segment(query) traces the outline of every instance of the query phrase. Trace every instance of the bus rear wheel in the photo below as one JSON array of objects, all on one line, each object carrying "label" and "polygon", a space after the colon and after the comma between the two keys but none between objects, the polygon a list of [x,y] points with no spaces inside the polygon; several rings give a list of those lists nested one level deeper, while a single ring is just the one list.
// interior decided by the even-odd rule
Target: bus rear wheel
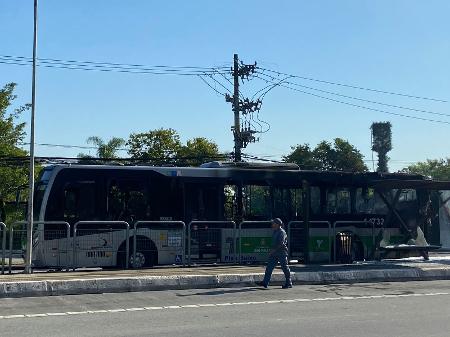
[{"label": "bus rear wheel", "polygon": [[[128,267],[130,268],[139,269],[147,267],[152,267],[157,264],[158,260],[158,254],[157,249],[155,245],[151,240],[147,239],[143,240],[139,238],[138,244],[136,250],[135,257],[134,254],[133,244],[130,244],[128,258]],[[122,269],[126,267],[126,262],[125,243],[122,244],[117,255],[117,267]]]}]

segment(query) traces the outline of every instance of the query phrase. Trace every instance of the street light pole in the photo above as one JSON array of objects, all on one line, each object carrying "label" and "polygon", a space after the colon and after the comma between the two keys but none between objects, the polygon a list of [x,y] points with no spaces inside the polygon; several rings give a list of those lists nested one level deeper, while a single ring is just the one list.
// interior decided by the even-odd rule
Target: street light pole
[{"label": "street light pole", "polygon": [[27,245],[26,250],[25,273],[32,273],[32,251],[33,245],[32,245],[34,204],[34,182],[35,160],[34,156],[35,138],[35,105],[36,101],[35,97],[36,91],[36,61],[37,39],[37,6],[38,0],[34,0],[34,20],[33,43],[33,51],[32,74],[32,100],[31,113],[30,136],[30,154],[29,177],[29,185],[27,231]]}]

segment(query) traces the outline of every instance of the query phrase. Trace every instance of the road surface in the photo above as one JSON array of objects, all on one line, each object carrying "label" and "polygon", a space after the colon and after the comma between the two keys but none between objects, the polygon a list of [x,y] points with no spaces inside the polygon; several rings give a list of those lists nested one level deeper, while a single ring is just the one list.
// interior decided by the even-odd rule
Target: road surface
[{"label": "road surface", "polygon": [[448,337],[450,333],[450,281],[445,281],[422,282],[300,286],[285,291],[274,286],[267,290],[256,288],[238,288],[170,291],[30,298],[0,299],[0,333],[2,337],[34,336],[38,337],[65,336],[167,336],[174,337],[233,336],[308,336],[313,337],[336,336],[356,337],[387,336],[427,337],[436,336]]}]

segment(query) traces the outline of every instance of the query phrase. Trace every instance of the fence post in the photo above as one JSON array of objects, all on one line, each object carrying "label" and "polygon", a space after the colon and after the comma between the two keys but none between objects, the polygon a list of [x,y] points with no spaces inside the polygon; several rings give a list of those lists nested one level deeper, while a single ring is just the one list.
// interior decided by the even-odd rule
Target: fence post
[{"label": "fence post", "polygon": [[239,261],[237,259],[237,246],[236,248],[237,234],[236,236],[237,228],[236,224],[233,220],[233,255],[234,263],[238,265],[239,263]]},{"label": "fence post", "polygon": [[136,222],[135,222],[134,226],[133,241],[133,263],[132,268],[135,268],[136,264],[136,258],[137,240],[137,229],[139,222],[140,221]]},{"label": "fence post", "polygon": [[191,264],[191,234],[192,220],[188,225],[188,265],[190,268]]},{"label": "fence post", "polygon": [[69,254],[70,248],[69,250],[70,244],[70,224],[66,222],[66,224],[65,222],[67,228],[66,237],[66,270],[69,271],[70,271],[70,261],[69,257],[70,253]]},{"label": "fence post", "polygon": [[291,227],[292,221],[287,224],[287,229],[288,245],[288,260],[290,259],[291,255]]},{"label": "fence post", "polygon": [[13,273],[12,272],[12,258],[13,244],[13,240],[14,230],[12,225],[10,228],[9,246],[9,274]]},{"label": "fence post", "polygon": [[76,268],[76,241],[77,227],[79,223],[78,221],[77,223],[75,223],[73,230],[73,240],[72,238],[73,245],[73,249],[72,264],[72,268],[74,272]]},{"label": "fence post", "polygon": [[335,265],[336,261],[336,251],[337,253],[336,244],[336,223],[338,222],[334,222],[333,225],[333,249],[334,247],[333,252],[333,262]]},{"label": "fence post", "polygon": [[331,222],[327,221],[328,227],[328,245],[329,259],[329,263],[333,262],[332,261],[331,252],[332,254],[331,249],[332,245],[331,232]]},{"label": "fence post", "polygon": [[4,274],[5,263],[6,245],[6,225],[2,222],[0,222],[0,226],[2,229],[2,269],[1,273]]},{"label": "fence post", "polygon": [[240,222],[239,225],[238,235],[239,243],[238,263],[240,266],[242,263],[242,223],[244,222]]},{"label": "fence post", "polygon": [[129,253],[129,228],[130,226],[127,222],[126,225],[126,258],[125,269],[128,269],[129,267],[129,258],[130,254]]}]

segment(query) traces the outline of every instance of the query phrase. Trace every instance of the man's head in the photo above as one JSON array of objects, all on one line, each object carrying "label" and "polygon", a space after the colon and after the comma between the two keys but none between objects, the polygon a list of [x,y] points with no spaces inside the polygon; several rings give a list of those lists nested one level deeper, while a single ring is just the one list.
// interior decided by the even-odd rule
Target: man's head
[{"label": "man's head", "polygon": [[283,224],[282,220],[279,218],[275,218],[271,220],[271,224],[272,228],[273,229],[275,230],[280,228]]}]

